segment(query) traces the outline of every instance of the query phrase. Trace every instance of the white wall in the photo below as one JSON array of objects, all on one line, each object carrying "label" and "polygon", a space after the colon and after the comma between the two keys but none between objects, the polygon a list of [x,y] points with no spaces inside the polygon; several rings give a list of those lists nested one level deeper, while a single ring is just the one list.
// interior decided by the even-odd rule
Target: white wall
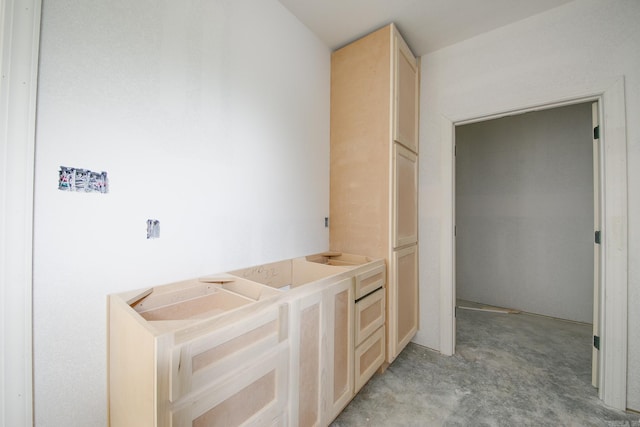
[{"label": "white wall", "polygon": [[495,119],[456,127],[456,294],[458,298],[497,306],[517,308],[524,311],[592,324],[593,314],[593,157],[591,103],[574,105]]},{"label": "white wall", "polygon": [[[148,0],[112,0],[105,2],[62,0],[43,4],[37,135],[34,264],[35,419],[38,426],[94,426],[106,424],[106,294],[322,251],[328,248],[328,233],[323,218],[328,215],[330,51],[276,0],[236,0],[155,2]],[[111,190],[107,195],[62,192],[57,189],[57,175],[60,165],[108,172]],[[159,240],[146,240],[146,219],[159,219],[162,228]]]},{"label": "white wall", "polygon": [[572,97],[590,91],[595,87],[606,88],[625,76],[627,117],[628,205],[629,230],[628,243],[629,344],[628,351],[628,406],[640,410],[640,310],[640,236],[640,122],[632,118],[640,117],[640,57],[638,51],[640,36],[640,2],[633,0],[577,0],[566,5],[422,57],[420,165],[420,235],[421,327],[414,341],[439,350],[444,337],[440,337],[440,280],[447,273],[440,268],[444,260],[440,253],[441,233],[449,232],[442,227],[450,220],[444,214],[449,207],[443,205],[442,184],[449,165],[439,162],[445,150],[449,149],[449,141],[441,137],[443,116],[452,120],[475,117],[488,112],[503,112]]}]

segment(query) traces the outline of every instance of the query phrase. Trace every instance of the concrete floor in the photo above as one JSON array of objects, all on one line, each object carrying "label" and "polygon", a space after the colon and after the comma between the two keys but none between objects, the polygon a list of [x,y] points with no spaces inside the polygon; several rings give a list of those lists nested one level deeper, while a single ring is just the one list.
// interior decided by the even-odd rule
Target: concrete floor
[{"label": "concrete floor", "polygon": [[384,373],[375,375],[331,425],[335,427],[360,426],[614,426],[640,427],[640,415],[607,408],[597,397],[597,390],[591,386],[591,326],[527,314],[505,314],[463,310],[458,310],[457,325],[457,347],[455,356],[448,357],[411,343]]}]

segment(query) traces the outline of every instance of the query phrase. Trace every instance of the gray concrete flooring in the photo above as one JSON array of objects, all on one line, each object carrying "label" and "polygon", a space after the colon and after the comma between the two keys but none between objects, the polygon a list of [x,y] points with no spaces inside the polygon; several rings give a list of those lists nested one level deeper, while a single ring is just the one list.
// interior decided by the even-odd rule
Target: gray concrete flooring
[{"label": "gray concrete flooring", "polygon": [[604,405],[597,397],[597,390],[591,386],[591,326],[528,314],[504,314],[465,310],[458,310],[456,355],[448,357],[415,344],[410,344],[384,373],[375,375],[331,425],[335,427],[360,426],[575,426],[640,427],[640,415],[615,410]]}]

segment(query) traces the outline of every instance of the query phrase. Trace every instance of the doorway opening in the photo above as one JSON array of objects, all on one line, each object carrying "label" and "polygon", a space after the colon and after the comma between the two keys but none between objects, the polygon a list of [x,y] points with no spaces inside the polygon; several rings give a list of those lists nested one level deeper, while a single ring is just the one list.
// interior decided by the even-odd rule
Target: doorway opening
[{"label": "doorway opening", "polygon": [[[594,230],[599,230],[600,206],[599,149],[594,149],[593,119],[598,117],[597,103],[584,102],[461,125],[455,128],[455,268],[457,308],[513,315],[522,312],[583,323],[581,348],[583,365],[591,356],[589,326],[591,322],[598,330],[599,254],[598,245],[594,245]],[[597,351],[593,351],[594,363],[580,368],[589,370],[593,367],[593,384],[597,386]]]},{"label": "doorway opening", "polygon": [[590,85],[580,92],[566,93],[562,91],[544,94],[534,103],[523,101],[522,107],[499,110],[489,107],[470,112],[458,107],[441,116],[441,134],[442,148],[440,156],[442,190],[438,202],[442,209],[441,230],[438,246],[440,255],[439,298],[439,337],[441,354],[450,355],[455,353],[455,241],[454,232],[455,198],[454,167],[455,126],[526,112],[589,101],[598,101],[599,110],[601,151],[601,198],[602,203],[601,232],[601,288],[599,314],[600,337],[599,378],[598,394],[605,404],[617,409],[626,409],[627,391],[628,308],[627,304],[628,284],[628,232],[627,159],[625,82],[623,77],[596,85]]}]

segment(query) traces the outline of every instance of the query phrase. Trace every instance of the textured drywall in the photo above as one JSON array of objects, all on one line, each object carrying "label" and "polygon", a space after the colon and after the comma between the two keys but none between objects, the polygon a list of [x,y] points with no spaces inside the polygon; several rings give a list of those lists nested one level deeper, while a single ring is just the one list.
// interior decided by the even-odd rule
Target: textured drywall
[{"label": "textured drywall", "polygon": [[440,286],[450,252],[441,251],[440,246],[451,209],[443,204],[443,184],[448,165],[442,164],[441,155],[451,147],[442,135],[443,117],[453,121],[477,117],[554,102],[604,90],[624,77],[626,100],[628,188],[628,313],[628,406],[640,410],[640,309],[640,228],[640,122],[632,118],[640,117],[640,56],[637,49],[640,36],[640,2],[633,0],[578,0],[544,13],[488,33],[422,57],[421,94],[420,179],[420,290],[421,324],[415,342],[437,349],[441,348],[440,328]]},{"label": "textured drywall", "polygon": [[[106,294],[327,250],[329,244],[323,217],[328,216],[329,166],[329,101],[330,51],[276,0],[188,1],[112,0],[108,1],[60,0],[43,4],[36,158],[34,277],[35,417],[37,426],[97,426],[106,424]],[[107,172],[110,182],[109,194],[64,192],[56,189],[60,165]],[[146,240],[146,220],[160,220],[160,239]]]}]

